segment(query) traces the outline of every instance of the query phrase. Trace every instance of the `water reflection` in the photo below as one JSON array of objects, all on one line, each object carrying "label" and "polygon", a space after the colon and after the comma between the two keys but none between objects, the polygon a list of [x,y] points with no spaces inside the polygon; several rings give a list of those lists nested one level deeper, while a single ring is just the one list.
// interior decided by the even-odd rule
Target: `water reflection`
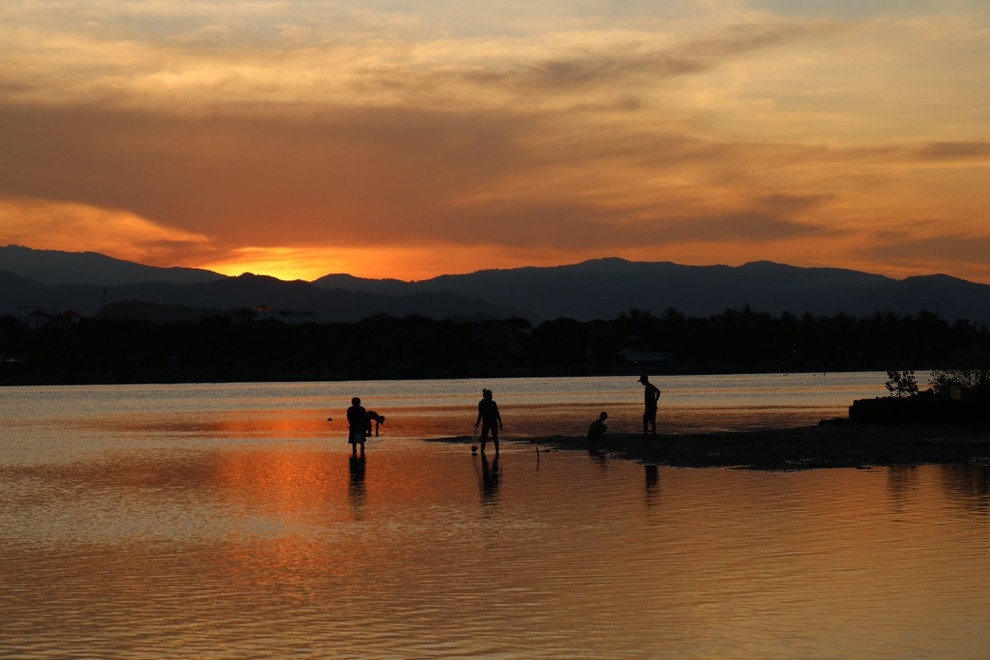
[{"label": "water reflection", "polygon": [[890,497],[895,504],[902,505],[908,501],[910,495],[917,489],[919,481],[917,468],[914,466],[890,466],[887,471],[887,490]]},{"label": "water reflection", "polygon": [[[540,452],[510,442],[499,458],[470,456],[466,446],[419,442],[421,437],[469,433],[472,418],[438,429],[461,404],[452,394],[448,407],[426,410],[416,398],[389,420],[388,433],[367,459],[351,458],[342,424],[327,428],[319,404],[330,385],[236,386],[237,399],[209,394],[226,386],[162,389],[163,395],[114,405],[131,414],[103,420],[92,401],[78,393],[78,408],[57,410],[43,392],[0,438],[0,657],[82,654],[91,657],[333,655],[380,657],[985,657],[990,644],[990,517],[990,475],[986,466],[922,467],[782,473],[677,469],[610,458],[604,453]],[[559,423],[507,395],[504,405],[534,434]],[[610,397],[591,392],[573,409],[575,421]],[[380,397],[399,387],[420,393],[424,385],[382,383]]]},{"label": "water reflection", "polygon": [[361,519],[362,508],[365,502],[366,496],[365,480],[366,468],[366,456],[363,454],[359,456],[350,455],[349,460],[349,485],[348,492],[355,520]]},{"label": "water reflection", "polygon": [[939,468],[943,486],[950,498],[957,501],[966,507],[971,508],[984,512],[990,510],[990,466],[980,465],[946,465]]},{"label": "water reflection", "polygon": [[588,452],[588,457],[603,471],[607,470],[608,454],[604,449],[596,447],[589,447]]},{"label": "water reflection", "polygon": [[[482,503],[487,506],[498,504],[498,491],[501,480],[501,472],[499,464],[499,455],[496,455],[490,465],[486,454],[480,454],[481,472],[479,484],[481,492]],[[472,459],[475,460],[477,455]]]},{"label": "water reflection", "polygon": [[[55,468],[4,468],[0,507],[0,612],[0,655],[38,655],[83,644],[91,656],[209,655],[220,647],[233,656],[267,656],[299,649],[320,657],[358,648],[366,656],[687,657],[820,657],[824,648],[837,657],[976,656],[990,644],[985,625],[990,608],[986,525],[968,511],[946,517],[946,501],[987,504],[988,474],[984,467],[819,471],[777,474],[744,471],[668,469],[611,458],[603,472],[601,458],[566,452],[546,452],[537,470],[529,448],[506,448],[498,459],[469,455],[462,445],[382,444],[371,471],[339,443],[321,448],[284,445],[273,448],[236,446],[166,456],[153,448]],[[474,578],[484,572],[487,588],[481,593]]]},{"label": "water reflection", "polygon": [[[157,413],[129,413],[123,416],[111,409],[86,418],[79,419],[74,425],[77,429],[86,429],[94,432],[113,433],[135,438],[154,437],[164,433],[183,436],[221,438],[246,438],[255,437],[288,439],[321,437],[327,433],[327,426],[321,417],[319,411],[305,410],[229,411],[204,417],[203,413],[171,413],[164,415]],[[331,430],[340,430],[331,426]]]},{"label": "water reflection", "polygon": [[644,468],[646,495],[647,504],[659,504],[660,482],[659,467],[655,464],[644,464]]}]

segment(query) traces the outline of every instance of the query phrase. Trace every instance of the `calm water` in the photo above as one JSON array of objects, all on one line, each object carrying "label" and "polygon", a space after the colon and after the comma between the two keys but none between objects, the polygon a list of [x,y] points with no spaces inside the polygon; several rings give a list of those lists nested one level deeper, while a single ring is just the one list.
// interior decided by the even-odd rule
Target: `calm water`
[{"label": "calm water", "polygon": [[[581,434],[603,408],[615,430],[637,430],[642,390],[633,378],[469,381],[16,388],[0,389],[4,425],[0,432],[0,656],[204,656],[468,657],[987,657],[990,652],[990,471],[978,466],[769,473],[714,469],[657,469],[589,453],[545,452],[506,443],[497,467],[471,455],[464,444],[423,442],[424,438],[470,435],[482,384],[493,388],[506,422],[506,435]],[[661,433],[801,424],[843,414],[851,399],[885,395],[883,374],[848,374],[661,378]],[[381,438],[370,442],[365,462],[351,461],[340,419],[352,394],[388,417]]]}]

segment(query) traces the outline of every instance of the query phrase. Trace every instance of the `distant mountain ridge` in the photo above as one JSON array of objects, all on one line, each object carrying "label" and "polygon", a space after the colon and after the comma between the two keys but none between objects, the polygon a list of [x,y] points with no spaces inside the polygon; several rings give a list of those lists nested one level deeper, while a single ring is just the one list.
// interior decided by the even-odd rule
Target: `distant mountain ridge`
[{"label": "distant mountain ridge", "polygon": [[143,265],[117,259],[93,252],[69,252],[49,250],[37,250],[17,245],[0,246],[0,271],[7,271],[49,286],[68,284],[103,286],[114,286],[146,282],[169,282],[177,284],[187,284],[220,280],[227,276],[207,270],[176,267],[166,268]]},{"label": "distant mountain ridge", "polygon": [[765,261],[747,263],[741,266],[688,266],[665,262],[632,262],[617,258],[604,258],[567,266],[488,270],[465,275],[447,275],[419,282],[405,283],[329,275],[313,282],[322,287],[345,287],[355,291],[386,291],[393,294],[414,291],[447,291],[518,308],[529,318],[549,319],[563,317],[579,320],[608,319],[636,307],[659,315],[671,307],[689,316],[705,317],[748,305],[754,310],[778,315],[784,312],[830,316],[840,312],[864,318],[880,311],[902,315],[932,310],[948,320],[966,319],[979,323],[990,323],[990,286],[941,275],[912,277],[902,280],[840,268],[802,268]]},{"label": "distant mountain ridge", "polygon": [[211,282],[180,284],[161,282],[105,287],[86,285],[47,286],[0,270],[0,313],[23,317],[35,312],[52,315],[71,311],[86,316],[144,319],[158,321],[189,321],[239,310],[263,310],[262,316],[297,321],[332,322],[354,322],[375,314],[385,314],[400,317],[417,314],[439,319],[500,318],[515,316],[515,310],[483,301],[471,300],[453,293],[416,293],[400,296],[388,296],[322,289],[304,281],[285,282],[271,277],[247,274]]},{"label": "distant mountain ridge", "polygon": [[86,316],[101,315],[186,320],[240,308],[268,307],[272,311],[316,321],[354,321],[377,313],[398,316],[417,314],[434,318],[502,318],[522,315],[536,322],[562,317],[583,321],[612,318],[635,307],[659,315],[672,308],[690,316],[704,317],[749,305],[755,311],[778,315],[784,312],[831,316],[841,312],[861,318],[888,311],[901,316],[930,310],[950,321],[961,319],[990,325],[990,287],[941,274],[901,279],[837,268],[802,268],[764,261],[737,266],[688,266],[667,262],[633,262],[618,258],[603,258],[567,266],[485,270],[463,275],[446,275],[413,283],[395,279],[376,280],[335,273],[307,283],[249,274],[233,277],[196,269],[156,268],[113,259],[94,253],[71,253],[10,246],[0,249],[0,314],[23,316],[30,308],[54,312],[72,310]]}]

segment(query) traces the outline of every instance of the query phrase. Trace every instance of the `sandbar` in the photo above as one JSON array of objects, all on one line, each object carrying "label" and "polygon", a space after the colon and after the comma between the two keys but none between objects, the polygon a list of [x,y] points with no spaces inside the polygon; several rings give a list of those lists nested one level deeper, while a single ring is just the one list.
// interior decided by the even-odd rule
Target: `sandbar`
[{"label": "sandbar", "polygon": [[[558,435],[528,438],[507,437],[502,443],[535,445],[540,451],[582,451],[598,453],[651,465],[690,468],[716,467],[761,470],[797,470],[846,467],[861,468],[931,464],[990,465],[990,425],[978,424],[954,425],[898,425],[856,424],[835,420],[808,427],[703,433],[642,435],[638,434],[607,434],[604,440],[591,442],[585,437]],[[470,443],[471,438],[438,438],[434,441]],[[494,449],[489,442],[489,457]]]}]

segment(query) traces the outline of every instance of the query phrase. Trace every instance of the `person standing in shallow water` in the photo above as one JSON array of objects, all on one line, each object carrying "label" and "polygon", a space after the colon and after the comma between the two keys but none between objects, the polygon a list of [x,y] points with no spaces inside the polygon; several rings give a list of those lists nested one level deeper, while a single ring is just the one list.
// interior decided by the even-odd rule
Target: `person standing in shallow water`
[{"label": "person standing in shallow water", "polygon": [[483,398],[479,401],[478,408],[478,416],[475,425],[476,429],[480,423],[482,424],[481,437],[481,453],[484,454],[486,447],[488,436],[490,431],[494,443],[496,457],[499,453],[499,431],[503,426],[497,404],[494,400],[492,391],[487,389],[483,389]]},{"label": "person standing in shallow water", "polygon": [[372,422],[374,422],[374,435],[379,437],[379,426],[385,422],[385,416],[378,413],[375,411],[369,410],[365,412],[366,420],[366,426],[365,430],[366,436],[370,437],[372,434]]},{"label": "person standing in shallow water", "polygon": [[639,382],[644,385],[644,399],[645,409],[643,419],[643,432],[644,438],[648,433],[656,434],[656,419],[658,408],[658,401],[661,395],[659,388],[649,382],[648,375],[645,374],[640,377]]},{"label": "person standing in shallow water", "polygon": [[352,455],[357,455],[357,448],[360,444],[361,454],[363,457],[365,449],[366,434],[365,431],[367,423],[365,407],[361,406],[361,401],[359,397],[354,397],[351,402],[353,404],[348,408],[346,412],[349,428],[348,442],[352,445]]}]

